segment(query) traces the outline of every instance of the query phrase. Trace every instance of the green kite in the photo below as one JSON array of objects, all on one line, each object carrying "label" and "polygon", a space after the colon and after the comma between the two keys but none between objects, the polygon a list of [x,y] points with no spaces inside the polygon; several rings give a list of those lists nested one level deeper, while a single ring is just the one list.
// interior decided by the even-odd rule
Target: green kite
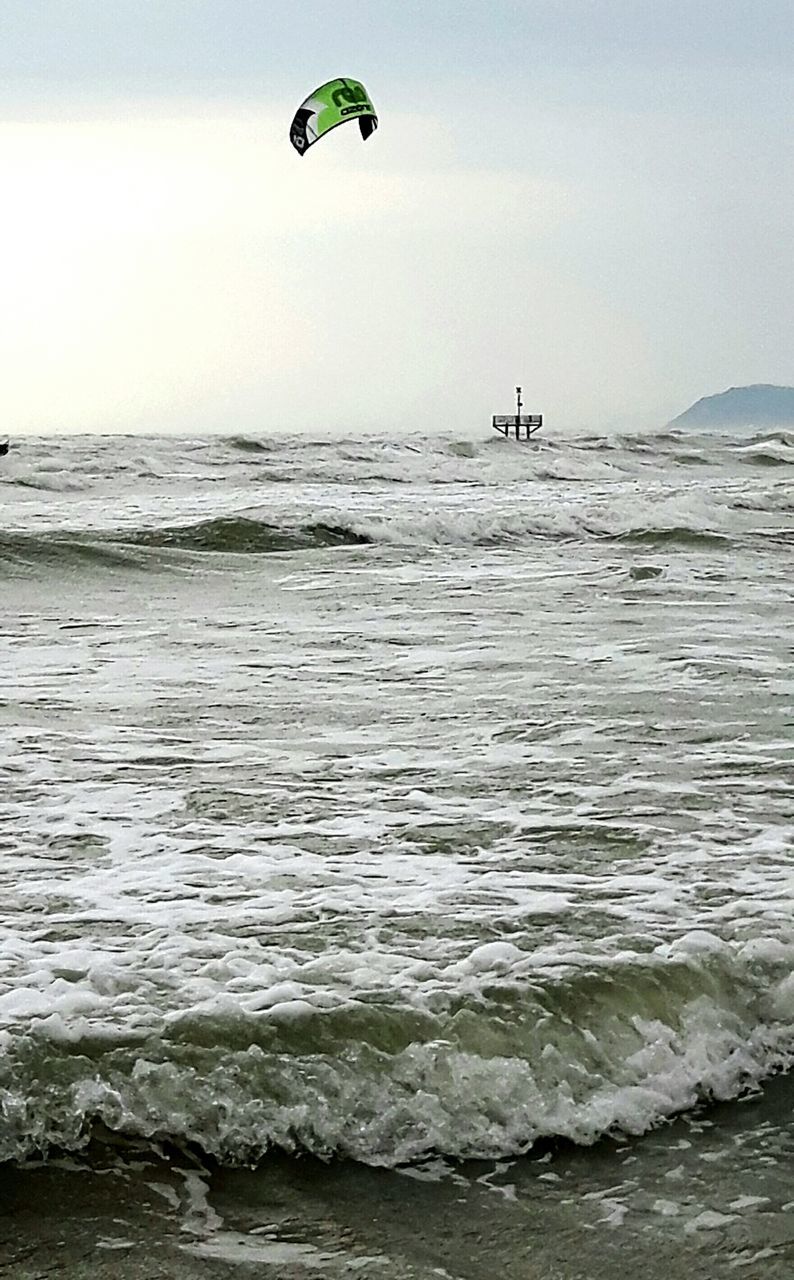
[{"label": "green kite", "polygon": [[290,142],[301,155],[321,137],[339,125],[357,119],[363,139],[367,139],[378,126],[377,115],[366,90],[360,82],[349,78],[338,78],[319,87],[302,103],[293,120],[290,132]]}]

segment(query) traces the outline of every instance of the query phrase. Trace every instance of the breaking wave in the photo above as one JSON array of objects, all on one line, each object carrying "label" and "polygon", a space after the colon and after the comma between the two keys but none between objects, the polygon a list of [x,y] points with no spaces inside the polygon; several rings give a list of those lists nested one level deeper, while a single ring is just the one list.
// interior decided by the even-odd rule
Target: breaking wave
[{"label": "breaking wave", "polygon": [[88,1144],[97,1127],[149,1141],[191,1143],[224,1162],[253,1163],[273,1147],[325,1156],[340,1154],[369,1164],[393,1166],[437,1153],[460,1158],[494,1158],[524,1152],[542,1138],[564,1138],[587,1145],[616,1130],[636,1136],[703,1100],[723,1100],[741,1095],[792,1062],[794,1030],[788,965],[771,962],[756,943],[753,957],[742,957],[710,935],[690,935],[654,954],[544,982],[541,970],[526,984],[531,958],[509,943],[484,944],[460,964],[460,993],[418,1008],[355,1001],[321,1010],[286,988],[259,994],[254,1013],[228,993],[196,1010],[170,1013],[154,1025],[113,1033],[113,1017],[94,1022],[88,1014],[96,995],[65,1019],[70,993],[63,981],[53,1010],[16,1008],[33,1015],[26,1035],[6,1040],[0,1075],[0,1158],[19,1158],[54,1147],[75,1150]]},{"label": "breaking wave", "polygon": [[681,549],[727,545],[732,539],[731,529],[700,524],[691,511],[689,523],[663,518],[656,524],[652,510],[612,511],[603,506],[578,509],[560,505],[556,510],[492,513],[437,511],[430,509],[409,513],[322,517],[296,526],[274,524],[245,514],[170,526],[97,532],[70,530],[32,534],[0,531],[0,566],[11,572],[28,567],[105,566],[116,568],[167,568],[174,560],[188,556],[253,556],[331,548],[346,548],[376,544],[393,548],[445,546],[520,547],[534,540],[571,541],[595,539]]},{"label": "breaking wave", "polygon": [[105,566],[115,568],[168,567],[168,552],[251,555],[339,546],[352,546],[370,542],[369,537],[350,528],[317,522],[294,528],[280,528],[269,523],[240,516],[207,520],[185,525],[112,532],[68,531],[30,535],[21,533],[0,533],[0,565],[12,570],[39,565],[49,567]]}]

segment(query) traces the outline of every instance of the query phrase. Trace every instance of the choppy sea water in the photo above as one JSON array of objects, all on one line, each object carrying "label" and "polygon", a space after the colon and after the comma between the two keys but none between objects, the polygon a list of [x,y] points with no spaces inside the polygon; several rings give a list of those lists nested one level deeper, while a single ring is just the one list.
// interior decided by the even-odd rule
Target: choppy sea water
[{"label": "choppy sea water", "polygon": [[778,1078],[794,1058],[794,725],[792,666],[794,552],[794,437],[785,433],[737,438],[676,434],[517,443],[493,439],[79,438],[20,441],[0,467],[0,1157],[18,1169],[90,1168],[123,1140],[146,1162],[180,1150],[205,1170],[203,1217],[185,1173],[192,1254],[294,1274],[356,1263],[360,1274],[482,1276],[473,1264],[401,1271],[384,1238],[375,1253],[324,1247],[250,1222],[250,1187],[341,1186],[375,1202],[404,1187],[391,1239],[417,1191],[442,1214],[440,1196],[482,1187],[509,1243],[500,1271],[519,1264],[515,1206],[571,1224],[571,1249],[600,1250],[603,1233],[698,1252],[741,1275],[785,1276],[794,1259],[791,1088]]}]

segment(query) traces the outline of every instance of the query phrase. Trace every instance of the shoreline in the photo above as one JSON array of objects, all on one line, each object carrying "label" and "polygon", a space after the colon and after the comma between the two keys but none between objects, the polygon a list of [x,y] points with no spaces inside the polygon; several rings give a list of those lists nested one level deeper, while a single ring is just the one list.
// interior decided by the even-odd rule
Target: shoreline
[{"label": "shoreline", "polygon": [[559,1147],[500,1162],[434,1162],[396,1171],[273,1153],[254,1170],[216,1167],[185,1152],[165,1156],[108,1147],[27,1167],[0,1166],[0,1269],[5,1280],[31,1280],[57,1271],[77,1280],[210,1279],[251,1274],[277,1280],[341,1280],[355,1276],[384,1280],[494,1280],[657,1280],[722,1280],[730,1272],[754,1280],[787,1280],[794,1264],[794,1210],[785,1158],[794,1148],[791,1124],[794,1076],[774,1078],[761,1095],[700,1110],[636,1140],[605,1140],[591,1148]]}]

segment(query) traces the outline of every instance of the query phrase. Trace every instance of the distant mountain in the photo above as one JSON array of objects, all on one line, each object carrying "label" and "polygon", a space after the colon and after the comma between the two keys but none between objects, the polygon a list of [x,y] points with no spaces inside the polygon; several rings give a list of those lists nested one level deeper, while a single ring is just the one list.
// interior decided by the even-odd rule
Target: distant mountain
[{"label": "distant mountain", "polygon": [[731,388],[719,394],[703,397],[669,423],[669,427],[718,428],[794,428],[794,387],[765,384],[756,384],[748,386]]}]

